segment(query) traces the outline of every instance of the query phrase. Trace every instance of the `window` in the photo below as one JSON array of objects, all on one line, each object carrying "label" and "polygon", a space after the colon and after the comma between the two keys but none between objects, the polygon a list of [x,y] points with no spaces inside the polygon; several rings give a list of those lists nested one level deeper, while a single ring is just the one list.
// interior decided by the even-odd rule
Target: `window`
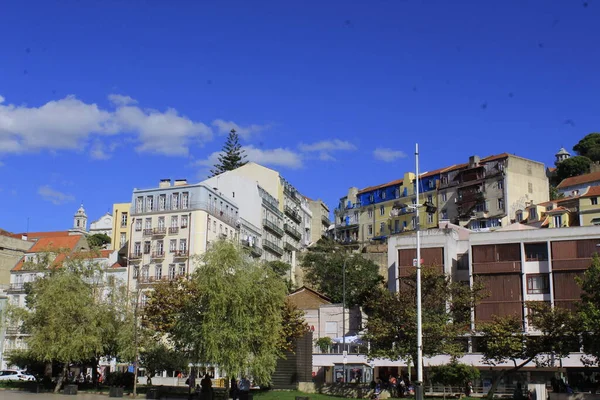
[{"label": "window", "polygon": [[141,255],[141,242],[135,242],[134,245],[134,255]]},{"label": "window", "polygon": [[445,192],[441,194],[441,198],[443,202],[446,202],[447,200],[447,193]]},{"label": "window", "polygon": [[153,211],[154,207],[154,197],[152,196],[147,196],[146,201],[146,211],[149,212]]},{"label": "window", "polygon": [[537,275],[527,275],[527,294],[549,294],[550,285],[549,284],[549,274],[541,274]]},{"label": "window", "polygon": [[176,251],[177,249],[177,240],[175,239],[171,239],[169,245],[169,251],[172,253]]},{"label": "window", "polygon": [[336,334],[337,336],[337,322],[333,321],[327,321],[325,325],[325,333],[330,334]]},{"label": "window", "polygon": [[124,213],[121,213],[121,228],[123,228],[127,227],[127,223],[128,215],[126,212],[122,212]]},{"label": "window", "polygon": [[529,210],[529,219],[532,221],[534,221],[538,219],[537,214],[537,210],[536,208],[532,208],[530,209]]},{"label": "window", "polygon": [[380,206],[380,214],[381,216],[385,215],[385,206]]},{"label": "window", "polygon": [[562,216],[560,215],[555,215],[554,218],[554,227],[559,228],[563,226],[562,221]]},{"label": "window", "polygon": [[165,210],[166,206],[166,194],[162,194],[160,195],[159,196],[159,200],[158,209],[162,211],[163,210]]},{"label": "window", "polygon": [[528,175],[532,175],[532,166],[531,164],[527,164],[526,170],[527,168],[527,173]]},{"label": "window", "polygon": [[504,210],[504,200],[505,199],[501,198],[499,199],[498,200],[498,209],[500,210]]},{"label": "window", "polygon": [[592,197],[591,200],[591,204],[594,205],[598,205],[598,198],[596,197]]},{"label": "window", "polygon": [[139,274],[139,267],[137,266],[135,266],[133,270],[133,279],[137,279]]},{"label": "window", "polygon": [[178,268],[179,270],[179,275],[181,276],[185,275],[185,264],[179,264]]},{"label": "window", "polygon": [[162,240],[158,240],[156,244],[156,251],[158,255],[160,255],[164,254],[164,241]]},{"label": "window", "polygon": [[178,216],[172,216],[171,219],[171,228],[177,228],[178,226]]},{"label": "window", "polygon": [[149,267],[150,266],[146,265],[142,267],[141,273],[141,277],[143,280],[147,280],[149,277]]},{"label": "window", "polygon": [[417,202],[417,200],[418,199],[414,198],[412,200],[412,205],[415,206],[416,206]]},{"label": "window", "polygon": [[373,227],[370,223],[368,226],[368,235],[370,235],[370,237],[373,233]]},{"label": "window", "polygon": [[517,213],[516,211],[516,219],[519,223],[520,222],[523,220],[523,215],[522,211],[518,211]]},{"label": "window", "polygon": [[175,279],[176,275],[176,268],[175,264],[171,264],[169,265],[168,274],[168,278],[171,280]]},{"label": "window", "polygon": [[385,234],[385,223],[383,222],[381,222],[380,225],[379,235],[381,235]]},{"label": "window", "polygon": [[416,221],[416,217],[414,215],[412,218],[411,224],[412,222],[412,229],[416,229],[416,225],[417,225]]},{"label": "window", "polygon": [[162,265],[158,264],[156,265],[155,266],[155,279],[157,280],[161,280],[162,278]]},{"label": "window", "polygon": [[501,226],[500,220],[496,219],[491,219],[490,222],[490,226],[493,227],[497,227]]},{"label": "window", "polygon": [[216,228],[217,224],[216,221],[213,221],[213,233],[216,233]]},{"label": "window", "polygon": [[152,218],[146,218],[145,220],[145,224],[144,228],[147,229],[151,229],[152,227]]},{"label": "window", "polygon": [[186,215],[182,215],[181,218],[181,228],[187,228],[188,226],[188,216]]},{"label": "window", "polygon": [[372,194],[370,195],[369,196],[369,202],[372,202],[370,203],[374,202],[374,195]]},{"label": "window", "polygon": [[396,188],[394,192],[394,196],[395,198],[399,198],[400,196],[400,192],[398,188]]},{"label": "window", "polygon": [[499,180],[497,183],[497,187],[499,190],[503,190],[504,188],[504,182],[503,180]]},{"label": "window", "polygon": [[187,209],[189,206],[189,194],[188,192],[184,192],[183,194],[182,192],[181,205],[182,209]]},{"label": "window", "polygon": [[448,210],[445,209],[441,210],[441,218],[444,219],[448,219],[448,216],[447,211]]},{"label": "window", "polygon": [[382,190],[381,193],[381,199],[385,199],[386,198],[386,194],[385,190]]},{"label": "window", "polygon": [[373,218],[373,209],[369,209],[368,212],[368,218]]},{"label": "window", "polygon": [[173,193],[172,196],[171,208],[174,210],[180,209],[179,208],[179,194],[177,193]]},{"label": "window", "polygon": [[428,195],[427,200],[429,203],[432,203],[433,201],[432,195]]},{"label": "window", "polygon": [[186,253],[187,251],[187,240],[185,239],[180,239],[179,251],[183,253]]},{"label": "window", "polygon": [[149,241],[145,241],[144,244],[144,254],[149,254],[151,249],[151,242]]},{"label": "window", "polygon": [[143,212],[143,197],[138,197],[136,200],[136,213],[140,213]]},{"label": "window", "polygon": [[136,219],[135,226],[135,230],[137,231],[141,231],[142,229],[142,220],[140,219]]},{"label": "window", "polygon": [[527,243],[524,245],[526,257],[526,261],[548,261],[548,248],[546,243]]},{"label": "window", "polygon": [[486,211],[485,202],[481,202],[483,203],[477,203],[475,207],[475,211],[478,212],[484,212]]},{"label": "window", "polygon": [[158,227],[160,230],[164,230],[165,228],[165,217],[159,217],[158,220]]},{"label": "window", "polygon": [[120,233],[120,247],[123,247],[125,245],[126,241],[126,233]]},{"label": "window", "polygon": [[433,222],[433,214],[429,214],[428,212],[427,216],[427,220],[428,224],[432,224]]},{"label": "window", "polygon": [[528,182],[528,193],[531,193],[529,194],[533,193],[533,184],[530,182]]},{"label": "window", "polygon": [[399,220],[395,220],[394,223],[394,232],[397,233],[398,233],[400,229],[399,225],[400,221]]},{"label": "window", "polygon": [[143,293],[141,295],[140,301],[140,305],[142,308],[146,306],[147,300],[147,295]]}]

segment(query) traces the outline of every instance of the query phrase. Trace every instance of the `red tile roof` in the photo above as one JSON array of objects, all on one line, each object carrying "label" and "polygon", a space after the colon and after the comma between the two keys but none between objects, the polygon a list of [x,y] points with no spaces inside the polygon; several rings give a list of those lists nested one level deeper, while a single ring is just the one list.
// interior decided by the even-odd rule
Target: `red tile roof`
[{"label": "red tile roof", "polygon": [[82,235],[70,235],[70,231],[51,231],[45,232],[12,233],[11,236],[19,239],[23,236],[27,236],[28,240],[43,238],[50,237],[54,237],[75,236],[79,237]]},{"label": "red tile roof", "polygon": [[557,187],[558,189],[574,186],[597,181],[600,181],[600,171],[594,172],[564,179]]},{"label": "red tile roof", "polygon": [[[82,239],[85,240],[83,235],[61,236],[40,237],[26,253],[33,254],[46,251],[56,251],[60,250],[73,251],[77,250],[76,248]],[[25,260],[24,256],[15,266],[12,270],[17,271],[21,270]],[[54,261],[55,265],[59,264],[65,259],[65,254],[61,252]]]},{"label": "red tile roof", "polygon": [[560,213],[569,212],[569,210],[567,208],[560,206],[557,207],[552,209],[545,212],[546,214],[557,213],[557,212]]},{"label": "red tile roof", "polygon": [[116,262],[110,267],[113,268],[123,268],[123,267],[120,263]]},{"label": "red tile roof", "polygon": [[600,197],[600,186],[590,186],[586,193],[580,196],[580,197],[584,198],[589,197]]}]

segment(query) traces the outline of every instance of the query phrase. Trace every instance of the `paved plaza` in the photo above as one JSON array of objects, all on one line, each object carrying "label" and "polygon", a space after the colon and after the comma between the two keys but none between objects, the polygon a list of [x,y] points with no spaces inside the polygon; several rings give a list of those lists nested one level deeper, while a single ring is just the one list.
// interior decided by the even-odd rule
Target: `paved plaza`
[{"label": "paved plaza", "polygon": [[56,394],[50,393],[41,393],[39,394],[22,391],[11,391],[8,390],[4,391],[0,391],[0,400],[55,400],[62,399],[66,400],[70,399],[75,400],[107,400],[108,396],[106,395],[79,393],[75,396],[71,395]]}]

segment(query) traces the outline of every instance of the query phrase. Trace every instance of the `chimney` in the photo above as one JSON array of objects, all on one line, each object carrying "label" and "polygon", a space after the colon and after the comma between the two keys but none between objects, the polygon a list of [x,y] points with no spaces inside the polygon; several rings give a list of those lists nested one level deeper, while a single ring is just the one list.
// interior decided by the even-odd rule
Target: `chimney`
[{"label": "chimney", "polygon": [[28,236],[26,232],[24,235],[23,233],[21,239],[25,241],[29,240],[28,239]]},{"label": "chimney", "polygon": [[187,179],[176,179],[173,186],[182,186],[187,185]]},{"label": "chimney", "polygon": [[469,157],[469,167],[471,168],[479,165],[480,161],[480,157],[476,155]]},{"label": "chimney", "polygon": [[171,186],[171,180],[169,179],[161,179],[159,183],[159,188],[167,188]]}]

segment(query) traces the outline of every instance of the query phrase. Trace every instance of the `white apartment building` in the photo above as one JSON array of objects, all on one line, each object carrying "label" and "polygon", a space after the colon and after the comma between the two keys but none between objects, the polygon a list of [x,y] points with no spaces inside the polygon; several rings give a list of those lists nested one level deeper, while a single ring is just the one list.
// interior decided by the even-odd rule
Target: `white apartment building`
[{"label": "white apartment building", "polygon": [[306,196],[300,195],[300,210],[302,218],[302,232],[301,247],[305,247],[309,245],[312,241],[312,224],[313,214],[310,205],[310,201]]},{"label": "white apartment building", "polygon": [[323,201],[319,199],[320,200],[309,200],[309,206],[312,212],[311,229],[311,242],[316,242],[323,237],[327,236],[328,230],[332,223],[329,218],[329,214],[330,212],[328,207]]},{"label": "white apartment building", "polygon": [[[204,181],[204,184],[235,200],[239,198],[243,199],[239,204],[240,216],[254,225],[261,227],[262,235],[260,246],[264,251],[262,257],[265,261],[281,260],[290,264],[294,267],[296,262],[296,252],[310,243],[306,228],[310,230],[312,219],[312,213],[306,200],[295,187],[285,180],[278,172],[255,163],[250,162],[243,166],[232,171],[228,171]],[[303,199],[306,201],[302,208]]]},{"label": "white apartment building", "polygon": [[170,179],[162,179],[158,188],[146,189],[134,189],[132,199],[131,221],[128,260],[130,267],[128,281],[130,290],[149,288],[154,281],[174,279],[177,275],[185,275],[193,273],[195,266],[191,256],[204,254],[211,242],[220,239],[238,240],[240,222],[237,205],[230,199],[206,184],[188,184],[186,180],[175,180],[172,185]]}]

